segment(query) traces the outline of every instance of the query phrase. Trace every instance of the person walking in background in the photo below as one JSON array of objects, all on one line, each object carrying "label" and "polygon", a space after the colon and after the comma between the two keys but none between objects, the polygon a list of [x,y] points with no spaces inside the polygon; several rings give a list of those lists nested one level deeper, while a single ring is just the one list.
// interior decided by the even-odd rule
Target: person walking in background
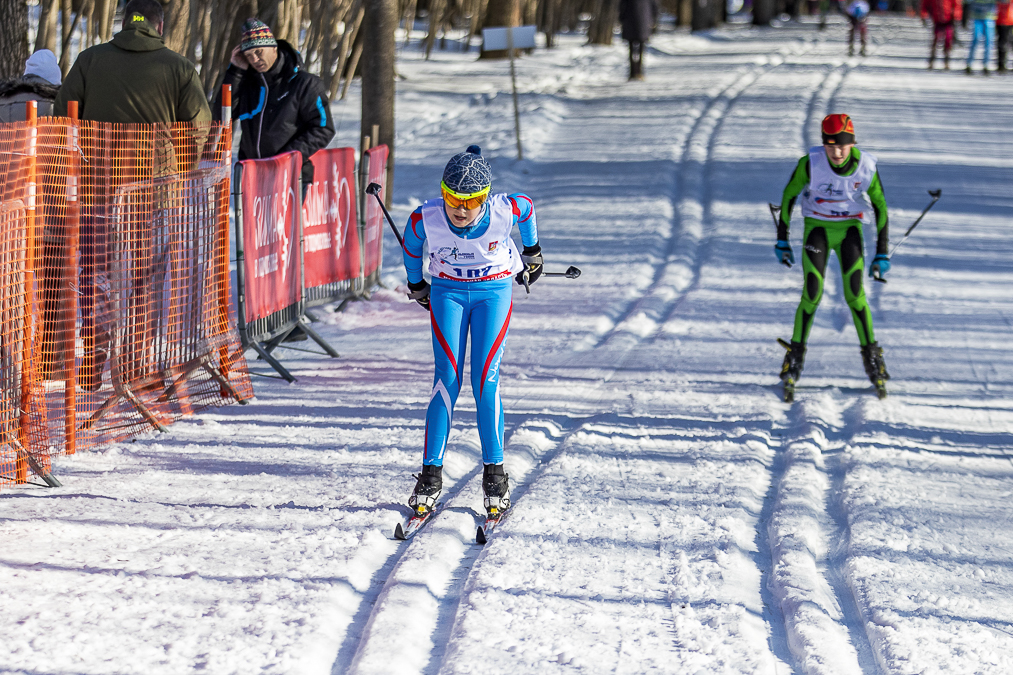
[{"label": "person walking in background", "polygon": [[962,0],[921,0],[919,11],[924,25],[930,17],[933,24],[933,34],[928,63],[930,71],[933,67],[937,46],[942,46],[944,69],[949,70],[950,66],[950,54],[954,40],[955,22],[961,21],[963,16],[963,9]]},{"label": "person walking in background", "polygon": [[[233,114],[241,126],[241,138],[238,158],[242,160],[272,157],[290,151],[299,151],[302,157],[303,198],[314,179],[314,169],[310,158],[315,152],[326,147],[335,134],[327,92],[322,79],[305,71],[301,55],[286,40],[277,40],[267,25],[253,17],[244,22],[241,42],[232,52],[230,65],[225,74],[223,84],[231,85],[234,91]],[[221,110],[220,93],[214,107],[216,114]]]},{"label": "person walking in background", "polygon": [[965,72],[970,76],[973,72],[974,55],[980,41],[983,47],[982,61],[983,65],[983,74],[988,75],[992,44],[994,40],[997,10],[995,0],[970,0],[967,4],[967,12],[964,17],[965,24],[968,20],[973,21],[973,35],[971,44],[969,48]]},{"label": "person walking in background", "polygon": [[621,38],[629,43],[629,80],[644,80],[643,63],[644,46],[649,40],[653,32],[658,18],[659,10],[658,0],[619,0],[619,19],[621,26]]},{"label": "person walking in background", "polygon": [[996,21],[997,35],[997,48],[998,58],[997,71],[1004,72],[1007,70],[1006,64],[1011,38],[1011,30],[1013,30],[1013,2],[1006,2],[997,4],[997,17]]},{"label": "person walking in background", "polygon": [[848,56],[854,56],[854,40],[856,32],[859,34],[861,43],[860,56],[866,56],[867,34],[867,22],[870,11],[870,6],[866,0],[851,0],[846,7],[845,13],[850,23],[848,43]]},{"label": "person walking in background", "polygon": [[[197,163],[207,131],[199,126],[211,122],[211,113],[197,71],[190,61],[165,46],[162,36],[165,16],[159,0],[131,0],[125,5],[121,31],[108,43],[91,47],[81,52],[68,74],[55,102],[55,115],[66,116],[68,101],[78,101],[80,119],[110,123],[158,125],[150,141],[157,146],[154,152],[156,166],[129,166],[134,159],[126,150],[118,157],[120,174],[126,180],[138,180],[146,175],[161,176],[188,169]],[[109,316],[109,270],[106,243],[108,239],[107,209],[114,186],[106,186],[110,193],[93,195],[82,214],[81,231],[81,276],[79,288],[82,319],[81,332],[86,354],[78,378],[80,386],[91,391],[99,390],[112,338]],[[168,127],[178,122],[194,123],[192,145],[183,154],[189,164],[177,166],[177,154]],[[156,268],[154,252],[152,268],[138,271],[133,283],[146,290],[151,289],[160,270]],[[101,169],[84,157],[82,172]],[[136,303],[143,301],[143,294],[138,293]]]},{"label": "person walking in background", "polygon": [[859,339],[864,367],[880,398],[886,395],[885,382],[888,378],[882,349],[875,340],[872,316],[863,287],[864,253],[862,218],[871,201],[877,233],[876,254],[869,271],[870,277],[883,278],[889,270],[887,208],[875,157],[857,149],[853,123],[847,114],[830,114],[823,119],[821,127],[823,145],[810,148],[809,153],[800,159],[783,193],[777,228],[777,241],[774,248],[777,261],[791,268],[795,260],[788,238],[792,211],[800,195],[804,224],[802,263],[804,282],[801,300],[795,315],[794,330],[790,344],[782,342],[787,348],[780,375],[786,401],[793,401],[795,386],[803,369],[807,342],[816,311],[822,298],[826,271],[830,252],[836,251],[842,274],[845,300],[850,310]]},{"label": "person walking in background", "polygon": [[0,123],[8,123],[26,120],[26,102],[33,100],[38,102],[37,116],[52,116],[54,107],[54,102],[61,84],[62,74],[53,51],[43,49],[36,52],[27,60],[23,76],[0,82]]}]

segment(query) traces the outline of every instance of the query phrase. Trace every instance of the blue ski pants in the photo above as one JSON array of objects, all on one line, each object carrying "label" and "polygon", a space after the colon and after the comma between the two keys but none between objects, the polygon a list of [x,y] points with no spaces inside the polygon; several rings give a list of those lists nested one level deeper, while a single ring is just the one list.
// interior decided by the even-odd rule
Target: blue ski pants
[{"label": "blue ski pants", "polygon": [[995,20],[987,20],[975,19],[973,22],[973,38],[968,52],[967,65],[969,67],[973,66],[974,57],[979,41],[983,41],[983,66],[987,68],[991,59],[991,50],[994,39],[995,31]]},{"label": "blue ski pants", "polygon": [[461,389],[469,332],[471,336],[472,349],[470,377],[477,408],[477,420],[484,464],[499,464],[503,462],[504,418],[499,391],[499,369],[512,311],[512,276],[502,280],[466,283],[434,279],[430,293],[432,336],[435,364],[434,382],[426,419],[424,465],[442,465],[452,421],[454,407]]}]

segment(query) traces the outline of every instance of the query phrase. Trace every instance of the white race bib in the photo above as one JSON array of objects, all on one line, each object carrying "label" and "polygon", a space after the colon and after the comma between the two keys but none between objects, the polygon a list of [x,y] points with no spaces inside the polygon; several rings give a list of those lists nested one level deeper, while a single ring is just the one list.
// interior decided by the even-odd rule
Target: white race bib
[{"label": "white race bib", "polygon": [[801,204],[803,217],[834,221],[861,219],[865,210],[869,207],[863,193],[868,190],[876,171],[876,158],[867,152],[862,152],[858,168],[851,176],[841,176],[833,171],[823,146],[816,146],[809,150],[810,172],[810,182],[802,195]]},{"label": "white race bib", "polygon": [[422,207],[422,218],[429,247],[429,272],[433,277],[467,282],[486,281],[510,277],[524,268],[515,244],[510,236],[513,225],[513,211],[511,202],[504,192],[491,196],[487,202],[490,218],[489,226],[481,237],[470,239],[461,238],[452,231],[444,211],[443,199],[429,200]]}]

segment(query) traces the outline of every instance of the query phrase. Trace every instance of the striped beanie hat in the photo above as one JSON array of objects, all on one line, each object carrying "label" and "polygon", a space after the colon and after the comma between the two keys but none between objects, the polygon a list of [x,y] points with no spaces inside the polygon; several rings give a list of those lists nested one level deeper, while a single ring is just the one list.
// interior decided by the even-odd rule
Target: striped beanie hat
[{"label": "striped beanie hat", "polygon": [[270,28],[263,22],[255,18],[249,18],[243,25],[242,29],[243,31],[240,47],[243,52],[260,47],[277,47],[277,42]]}]

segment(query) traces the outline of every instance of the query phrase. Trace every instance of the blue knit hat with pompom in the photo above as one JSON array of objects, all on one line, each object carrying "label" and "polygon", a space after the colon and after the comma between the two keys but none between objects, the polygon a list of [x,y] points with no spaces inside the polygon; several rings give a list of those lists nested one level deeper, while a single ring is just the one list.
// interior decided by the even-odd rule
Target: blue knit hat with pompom
[{"label": "blue knit hat with pompom", "polygon": [[492,178],[491,166],[481,154],[481,148],[477,145],[470,145],[465,152],[454,155],[447,164],[443,174],[443,183],[454,193],[465,195],[477,193],[491,186]]}]

